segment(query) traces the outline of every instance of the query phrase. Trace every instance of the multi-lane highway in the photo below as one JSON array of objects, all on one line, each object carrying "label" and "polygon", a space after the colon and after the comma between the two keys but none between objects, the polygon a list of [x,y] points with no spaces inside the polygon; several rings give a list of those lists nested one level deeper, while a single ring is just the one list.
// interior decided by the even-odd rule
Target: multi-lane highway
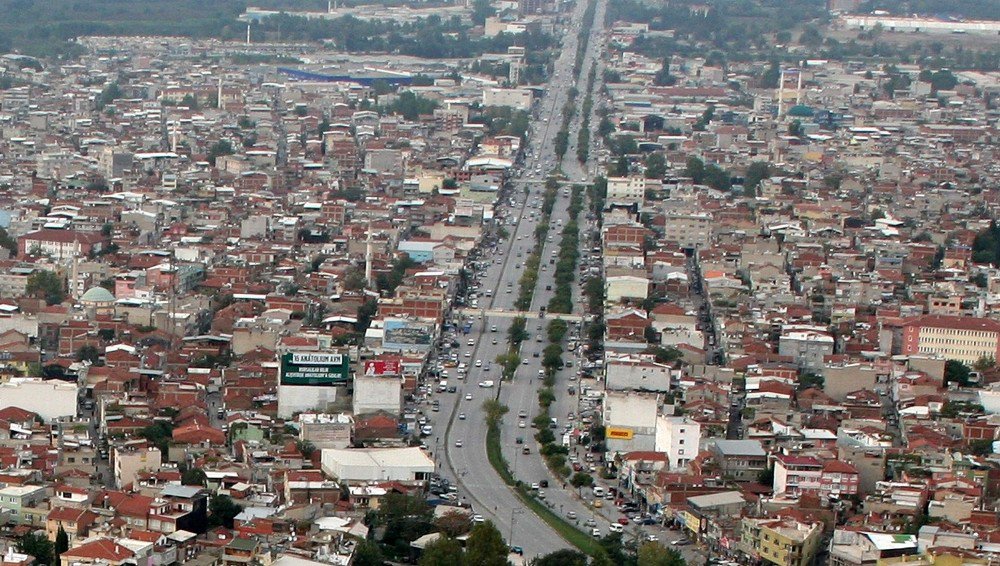
[{"label": "multi-lane highway", "polygon": [[[562,122],[562,110],[571,86],[578,89],[577,108],[582,108],[589,71],[604,44],[602,24],[607,0],[598,0],[594,25],[588,36],[585,60],[577,77],[572,72],[577,49],[577,37],[587,2],[581,1],[575,6],[550,83],[541,101],[530,133],[525,163],[496,211],[509,236],[494,246],[482,250],[481,273],[477,278],[479,309],[464,308],[463,313],[472,317],[473,323],[470,333],[458,336],[460,360],[468,365],[468,375],[462,380],[448,380],[459,387],[457,393],[440,395],[441,406],[435,422],[438,436],[432,439],[442,474],[455,482],[461,497],[485,518],[494,522],[511,545],[523,547],[526,559],[570,546],[557,533],[527,508],[491,467],[486,456],[486,430],[481,403],[498,395],[498,387],[479,387],[484,380],[499,382],[502,368],[494,360],[508,350],[507,338],[524,264],[535,245],[535,229],[540,221],[544,179],[552,170],[560,169],[569,181],[558,193],[543,246],[537,282],[527,320],[528,339],[521,345],[522,364],[513,379],[499,386],[499,400],[509,408],[501,429],[502,451],[515,477],[526,483],[549,481],[544,500],[554,512],[568,518],[572,511],[580,527],[589,533],[588,519],[601,535],[608,534],[610,525],[622,515],[610,504],[598,509],[591,505],[592,496],[583,496],[550,473],[538,452],[531,421],[538,413],[537,393],[541,385],[541,351],[547,344],[546,328],[552,317],[540,318],[536,314],[555,294],[554,265],[549,263],[560,243],[562,227],[569,221],[570,186],[588,182],[592,176],[576,159],[576,133],[582,121],[579,111],[570,125],[570,147],[562,161],[555,156],[554,141]],[[556,400],[549,415],[558,419],[559,437],[569,411],[578,412],[578,397],[569,395],[566,387],[576,384],[576,371],[583,361],[568,351],[563,357],[574,365],[557,373]],[[574,325],[584,313],[578,279],[573,286],[574,313],[566,317]],[[580,215],[582,255],[589,249],[593,225],[586,222],[584,213]],[[625,534],[645,537],[648,533],[629,527]],[[592,140],[598,119],[591,115]],[[657,529],[661,538],[668,533]],[[526,445],[531,453],[522,453]]]},{"label": "multi-lane highway", "polygon": [[[496,389],[477,386],[483,380],[499,381],[501,367],[493,360],[508,349],[507,332],[512,321],[510,316],[477,315],[470,333],[460,337],[460,359],[470,365],[466,379],[458,382],[458,393],[442,395],[436,426],[440,438],[435,439],[439,461],[443,463],[442,474],[454,481],[465,500],[481,515],[494,522],[511,545],[522,546],[527,558],[570,547],[555,531],[524,506],[516,494],[502,482],[487,460],[485,445],[487,429],[481,408],[483,401],[496,395]],[[484,309],[513,311],[523,266],[534,245],[534,233],[541,216],[541,195],[545,174],[557,166],[553,146],[561,121],[561,112],[570,88],[576,84],[572,69],[576,52],[577,38],[573,31],[580,28],[587,2],[577,3],[569,20],[560,55],[554,65],[553,78],[538,105],[537,115],[529,135],[528,157],[519,176],[515,176],[516,187],[498,207],[498,213],[505,220],[508,237],[494,248],[484,250],[483,257],[489,264],[478,281]],[[532,455],[518,455],[537,463],[538,457],[531,428],[518,429],[518,411],[523,409],[535,414],[539,359],[527,355],[528,364],[521,366],[514,380],[504,384],[500,400],[511,407],[511,412],[505,417],[501,440],[510,453],[519,434],[532,449]],[[560,192],[552,219],[552,245],[558,245],[557,220],[567,221],[568,198]],[[537,292],[552,284],[552,266],[540,272],[534,305],[549,300]],[[534,341],[541,321],[533,320],[528,324],[532,336],[522,349],[526,353],[544,346]],[[518,459],[507,457],[512,467],[521,463]],[[528,194],[520,187],[529,186]],[[493,297],[485,298],[487,289]]]}]

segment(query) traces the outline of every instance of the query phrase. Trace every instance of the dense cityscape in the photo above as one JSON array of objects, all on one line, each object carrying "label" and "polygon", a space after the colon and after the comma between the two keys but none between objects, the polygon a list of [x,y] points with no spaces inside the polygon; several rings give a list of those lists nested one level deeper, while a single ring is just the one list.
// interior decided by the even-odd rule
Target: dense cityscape
[{"label": "dense cityscape", "polygon": [[520,566],[992,566],[1000,560],[1000,9],[995,0],[337,0],[0,2],[0,469],[0,566]]}]

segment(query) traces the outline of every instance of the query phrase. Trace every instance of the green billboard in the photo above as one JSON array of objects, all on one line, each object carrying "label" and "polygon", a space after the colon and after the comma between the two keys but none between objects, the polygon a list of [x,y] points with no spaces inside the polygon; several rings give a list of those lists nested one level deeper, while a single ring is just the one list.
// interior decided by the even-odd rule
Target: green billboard
[{"label": "green billboard", "polygon": [[348,355],[336,353],[302,352],[289,352],[281,355],[281,385],[337,385],[347,383],[350,378],[350,364]]}]

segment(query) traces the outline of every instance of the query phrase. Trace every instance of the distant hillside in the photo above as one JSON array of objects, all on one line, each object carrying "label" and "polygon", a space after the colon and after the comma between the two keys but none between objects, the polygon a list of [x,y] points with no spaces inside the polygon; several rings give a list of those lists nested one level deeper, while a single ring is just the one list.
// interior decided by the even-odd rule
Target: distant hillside
[{"label": "distant hillside", "polygon": [[[327,0],[0,0],[0,53],[14,50],[37,57],[72,56],[80,48],[71,41],[75,37],[98,35],[166,35],[228,39],[241,39],[245,33],[245,26],[236,19],[249,6],[267,9],[297,11],[318,11],[327,9]],[[390,5],[414,3],[414,0],[336,0],[339,6],[375,3]],[[428,7],[440,2],[451,5],[453,0],[421,1],[419,6]]]},{"label": "distant hillside", "polygon": [[863,5],[861,11],[884,10],[897,15],[909,15],[916,14],[928,16],[957,17],[967,19],[1000,20],[1000,3],[996,0],[870,0]]},{"label": "distant hillside", "polygon": [[242,26],[235,18],[245,10],[246,2],[241,0],[0,0],[0,51],[18,50],[31,55],[48,56],[73,53],[74,46],[66,40],[85,35],[121,34],[136,35],[179,35],[197,37],[238,37]]}]

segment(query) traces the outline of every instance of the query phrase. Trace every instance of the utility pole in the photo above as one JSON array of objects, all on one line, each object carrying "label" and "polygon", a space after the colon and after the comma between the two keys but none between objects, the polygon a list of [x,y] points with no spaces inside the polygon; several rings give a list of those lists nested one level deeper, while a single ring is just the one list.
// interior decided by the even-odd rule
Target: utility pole
[{"label": "utility pole", "polygon": [[515,524],[515,515],[519,515],[524,513],[524,509],[519,507],[511,509],[511,519],[510,524],[509,535],[507,541],[509,546],[513,546],[513,536]]}]

